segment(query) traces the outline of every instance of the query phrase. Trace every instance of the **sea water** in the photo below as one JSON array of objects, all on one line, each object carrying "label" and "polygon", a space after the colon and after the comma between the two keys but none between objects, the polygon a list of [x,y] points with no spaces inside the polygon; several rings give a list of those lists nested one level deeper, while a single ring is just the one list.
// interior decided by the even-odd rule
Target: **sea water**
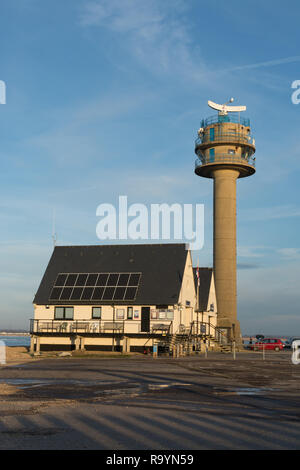
[{"label": "sea water", "polygon": [[7,335],[0,335],[0,341],[2,341],[4,342],[6,346],[11,347],[17,346],[22,347],[20,346],[26,347],[30,346],[30,336],[25,336],[17,335],[19,336]]}]

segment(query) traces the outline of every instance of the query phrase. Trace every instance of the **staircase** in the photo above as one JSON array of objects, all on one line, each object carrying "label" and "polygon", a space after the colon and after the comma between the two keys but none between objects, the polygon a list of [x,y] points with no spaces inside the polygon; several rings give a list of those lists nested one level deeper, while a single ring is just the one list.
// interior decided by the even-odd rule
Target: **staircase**
[{"label": "staircase", "polygon": [[222,353],[232,353],[232,343],[228,342],[227,338],[221,330],[211,324],[206,324],[209,332],[212,330],[215,334],[208,333],[195,333],[195,325],[193,322],[190,327],[191,328],[187,328],[182,325],[180,325],[179,329],[173,334],[169,334],[164,341],[164,345],[169,354],[173,352],[175,348],[179,345],[182,349],[182,355],[188,355],[193,351],[193,346],[202,341],[208,342],[209,344],[214,343],[214,351],[218,351]]}]

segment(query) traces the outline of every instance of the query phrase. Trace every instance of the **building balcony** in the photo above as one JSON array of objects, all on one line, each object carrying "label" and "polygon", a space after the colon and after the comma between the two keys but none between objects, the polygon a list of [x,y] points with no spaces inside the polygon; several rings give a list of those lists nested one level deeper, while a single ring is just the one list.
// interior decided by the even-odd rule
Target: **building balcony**
[{"label": "building balcony", "polygon": [[30,322],[30,333],[40,335],[51,335],[55,336],[60,335],[71,335],[76,334],[93,336],[118,334],[122,335],[127,334],[152,334],[165,335],[173,333],[173,321],[151,320],[150,323],[150,328],[148,332],[141,331],[141,321],[139,320],[96,319],[88,320],[73,320],[33,319]]}]

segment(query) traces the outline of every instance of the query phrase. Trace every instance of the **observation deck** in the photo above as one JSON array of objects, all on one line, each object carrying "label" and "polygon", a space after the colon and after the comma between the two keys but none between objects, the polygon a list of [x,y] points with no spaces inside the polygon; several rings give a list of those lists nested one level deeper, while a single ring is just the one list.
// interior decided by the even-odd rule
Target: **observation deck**
[{"label": "observation deck", "polygon": [[255,158],[253,157],[246,158],[227,154],[223,154],[218,154],[213,158],[203,156],[195,160],[195,173],[200,176],[208,177],[212,178],[211,173],[216,167],[221,168],[237,168],[240,172],[239,178],[246,177],[251,175],[255,173]]},{"label": "observation deck", "polygon": [[201,127],[198,132],[199,137],[195,140],[195,152],[198,157],[195,163],[195,172],[197,175],[211,178],[213,170],[220,168],[230,168],[239,170],[239,177],[245,177],[255,173],[255,159],[253,155],[255,152],[255,140],[251,134],[250,124],[250,120],[241,116],[236,113],[228,113],[224,115],[220,114],[201,120]]}]

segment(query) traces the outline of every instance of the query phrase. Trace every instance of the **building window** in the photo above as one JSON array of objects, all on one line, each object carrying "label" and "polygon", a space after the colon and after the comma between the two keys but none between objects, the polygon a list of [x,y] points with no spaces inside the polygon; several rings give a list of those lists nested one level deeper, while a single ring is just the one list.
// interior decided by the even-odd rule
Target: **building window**
[{"label": "building window", "polygon": [[73,320],[74,314],[74,307],[55,307],[55,319]]},{"label": "building window", "polygon": [[124,319],[124,309],[117,309],[116,312],[116,317],[118,320],[123,319]]},{"label": "building window", "polygon": [[172,310],[168,310],[167,313],[167,319],[172,320],[174,319],[174,311]]},{"label": "building window", "polygon": [[102,311],[101,307],[92,307],[92,319],[101,319],[101,315]]},{"label": "building window", "polygon": [[234,155],[235,154],[235,150],[231,149],[229,149],[228,152],[228,154]]},{"label": "building window", "polygon": [[132,320],[133,318],[133,307],[127,307],[127,318],[128,320]]}]

